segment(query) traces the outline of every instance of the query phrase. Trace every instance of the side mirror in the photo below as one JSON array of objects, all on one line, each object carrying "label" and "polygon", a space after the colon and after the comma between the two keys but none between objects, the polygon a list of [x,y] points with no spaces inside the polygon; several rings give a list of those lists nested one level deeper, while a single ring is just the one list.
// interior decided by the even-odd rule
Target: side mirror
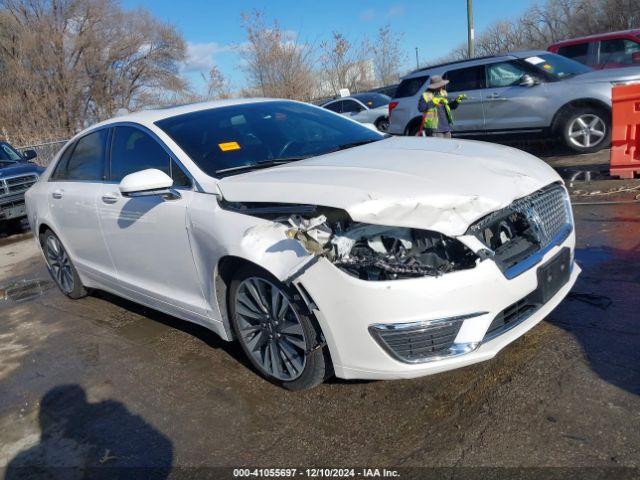
[{"label": "side mirror", "polygon": [[119,190],[124,197],[161,196],[167,199],[175,199],[180,198],[180,194],[176,191],[172,189],[173,181],[167,174],[157,169],[148,169],[130,174],[124,177],[119,184]]},{"label": "side mirror", "polygon": [[640,63],[640,52],[633,52],[631,56],[632,63]]},{"label": "side mirror", "polygon": [[23,156],[25,159],[25,160],[29,161],[37,157],[37,153],[34,149],[23,150]]},{"label": "side mirror", "polygon": [[525,87],[531,87],[537,84],[536,80],[531,76],[527,74],[525,74],[521,79],[520,84],[518,85]]}]

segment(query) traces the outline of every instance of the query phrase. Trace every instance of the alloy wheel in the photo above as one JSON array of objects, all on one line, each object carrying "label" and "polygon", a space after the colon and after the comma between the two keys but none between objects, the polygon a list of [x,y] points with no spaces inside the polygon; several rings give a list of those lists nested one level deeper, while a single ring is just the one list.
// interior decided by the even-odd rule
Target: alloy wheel
[{"label": "alloy wheel", "polygon": [[304,330],[297,314],[283,291],[271,282],[259,277],[248,277],[239,285],[235,300],[235,310],[240,339],[254,360],[264,372],[282,381],[290,381],[299,377],[304,370],[306,359],[306,340]]},{"label": "alloy wheel", "polygon": [[570,124],[568,128],[569,141],[579,148],[590,148],[602,142],[606,135],[606,127],[605,123],[598,115],[592,114],[584,114],[575,118]]},{"label": "alloy wheel", "polygon": [[49,235],[46,240],[45,247],[45,253],[50,270],[59,287],[67,294],[72,292],[74,288],[74,283],[71,262],[67,253],[58,239],[54,235]]}]

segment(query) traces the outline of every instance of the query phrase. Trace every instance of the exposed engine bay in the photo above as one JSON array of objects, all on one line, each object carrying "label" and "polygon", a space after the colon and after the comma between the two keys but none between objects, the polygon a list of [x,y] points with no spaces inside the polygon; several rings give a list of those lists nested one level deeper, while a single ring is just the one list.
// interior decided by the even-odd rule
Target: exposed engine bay
[{"label": "exposed engine bay", "polygon": [[303,206],[302,213],[291,213],[291,206],[236,204],[230,207],[237,211],[263,217],[287,226],[286,236],[300,242],[307,251],[316,256],[323,256],[344,271],[355,277],[366,280],[390,280],[428,276],[437,276],[453,271],[474,268],[478,257],[468,248],[459,241],[431,231],[408,228],[374,225],[352,221],[346,212],[337,209]]}]

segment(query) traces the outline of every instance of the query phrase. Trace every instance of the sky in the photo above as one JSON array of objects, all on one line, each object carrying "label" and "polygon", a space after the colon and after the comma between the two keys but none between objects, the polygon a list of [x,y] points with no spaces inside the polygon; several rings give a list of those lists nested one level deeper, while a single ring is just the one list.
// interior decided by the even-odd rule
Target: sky
[{"label": "sky", "polygon": [[[267,1],[246,0],[121,0],[124,8],[144,7],[160,19],[176,26],[187,42],[189,58],[182,68],[183,75],[190,80],[195,89],[202,92],[205,86],[201,74],[206,74],[215,64],[229,80],[233,90],[246,86],[237,47],[246,40],[241,24],[241,13],[256,9],[264,11],[269,21],[277,19],[283,29],[298,33],[299,39],[317,45],[335,30],[345,33],[348,39],[356,41],[365,35],[372,39],[380,27],[389,23],[394,31],[403,34],[402,45],[405,52],[404,69],[415,68],[415,48],[418,47],[419,58],[422,65],[443,56],[467,39],[466,0],[432,1],[374,0],[276,0]],[[473,6],[476,35],[485,27],[496,21],[516,17],[532,4],[534,0],[475,0]]]}]

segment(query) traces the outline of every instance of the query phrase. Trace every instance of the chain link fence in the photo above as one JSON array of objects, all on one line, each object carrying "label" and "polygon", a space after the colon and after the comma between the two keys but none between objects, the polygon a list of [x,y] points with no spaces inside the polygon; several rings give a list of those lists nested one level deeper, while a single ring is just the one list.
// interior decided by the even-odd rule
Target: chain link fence
[{"label": "chain link fence", "polygon": [[32,161],[43,167],[47,167],[61,148],[66,144],[67,140],[59,140],[55,141],[17,147],[21,152],[31,149],[36,151],[37,157]]}]

